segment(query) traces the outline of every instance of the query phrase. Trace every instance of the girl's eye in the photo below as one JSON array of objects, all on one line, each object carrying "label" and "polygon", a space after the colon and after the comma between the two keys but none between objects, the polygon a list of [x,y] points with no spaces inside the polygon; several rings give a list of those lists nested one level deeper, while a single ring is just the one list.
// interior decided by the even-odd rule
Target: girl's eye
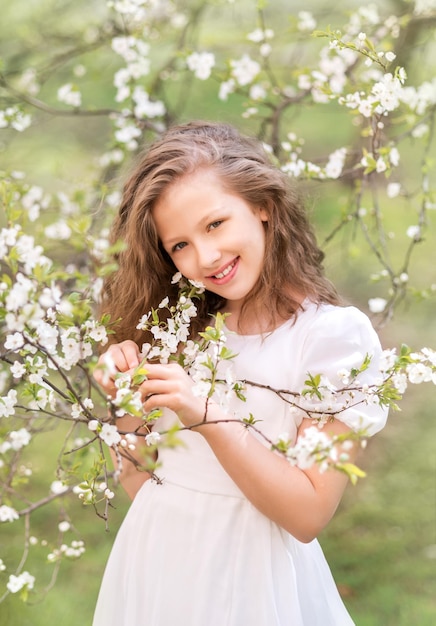
[{"label": "girl's eye", "polygon": [[221,225],[223,220],[217,220],[208,225],[208,230],[212,230],[217,228],[217,227]]},{"label": "girl's eye", "polygon": [[187,245],[186,242],[179,242],[172,247],[171,252],[173,253],[178,251],[182,249]]}]

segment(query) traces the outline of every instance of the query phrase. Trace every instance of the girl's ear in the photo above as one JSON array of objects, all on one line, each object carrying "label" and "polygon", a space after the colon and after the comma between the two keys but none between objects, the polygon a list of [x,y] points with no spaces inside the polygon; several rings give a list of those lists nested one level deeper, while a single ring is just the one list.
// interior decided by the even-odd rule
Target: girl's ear
[{"label": "girl's ear", "polygon": [[265,208],[259,208],[259,215],[262,222],[267,222],[269,221],[269,217],[268,212]]}]

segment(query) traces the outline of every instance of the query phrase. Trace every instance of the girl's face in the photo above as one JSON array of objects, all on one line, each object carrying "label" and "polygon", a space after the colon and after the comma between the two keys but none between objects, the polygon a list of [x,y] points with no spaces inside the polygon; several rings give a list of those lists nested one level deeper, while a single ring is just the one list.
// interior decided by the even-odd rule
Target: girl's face
[{"label": "girl's face", "polygon": [[263,265],[265,253],[265,231],[264,224],[267,220],[267,213],[263,210],[252,206],[239,196],[229,192],[224,189],[217,174],[211,169],[201,169],[191,175],[187,175],[168,187],[154,207],[152,215],[162,244],[176,267],[186,278],[203,282],[207,290],[217,294],[227,300],[226,311],[234,314],[239,312],[245,298],[258,281]]}]

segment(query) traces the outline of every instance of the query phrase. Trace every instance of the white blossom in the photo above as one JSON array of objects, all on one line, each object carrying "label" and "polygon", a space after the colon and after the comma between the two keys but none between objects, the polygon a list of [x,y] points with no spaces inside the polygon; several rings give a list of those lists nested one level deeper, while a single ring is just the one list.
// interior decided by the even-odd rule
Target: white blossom
[{"label": "white blossom", "polygon": [[71,415],[73,419],[77,419],[83,415],[83,410],[81,406],[77,403],[73,403],[71,407]]},{"label": "white blossom", "polygon": [[265,99],[267,94],[266,90],[262,85],[258,84],[255,84],[250,87],[250,91],[249,93],[250,97],[252,100],[257,101]]},{"label": "white blossom", "polygon": [[298,16],[298,20],[297,27],[299,31],[313,31],[316,27],[317,23],[311,12],[307,11],[299,11]]},{"label": "white blossom", "polygon": [[15,509],[9,506],[5,505],[1,505],[0,508],[0,522],[12,522],[19,519],[19,515]]},{"label": "white blossom", "polygon": [[31,124],[32,120],[31,116],[22,112],[16,105],[12,107],[8,107],[5,111],[0,110],[0,128],[10,127],[19,132],[22,132],[28,128]]},{"label": "white blossom", "polygon": [[261,68],[258,62],[251,59],[248,54],[244,54],[240,59],[230,61],[232,76],[240,86],[244,86],[250,84],[260,72]]},{"label": "white blossom", "polygon": [[104,497],[108,500],[114,499],[115,493],[108,488],[106,488],[104,492]]},{"label": "white blossom", "polygon": [[425,382],[430,382],[432,379],[432,368],[422,363],[412,363],[407,366],[406,370],[408,377],[409,381],[413,384],[419,384]]},{"label": "white blossom", "polygon": [[149,95],[141,86],[136,86],[132,95],[132,98],[135,103],[134,111],[136,118],[153,118],[161,116],[165,114],[165,104],[161,101],[151,101]]},{"label": "white blossom", "polygon": [[29,444],[31,440],[31,434],[24,428],[19,429],[21,430],[16,431],[12,431],[9,433],[9,437],[11,444],[12,449],[16,451],[21,449]]},{"label": "white blossom", "polygon": [[414,15],[423,15],[430,14],[436,10],[436,0],[415,0]]},{"label": "white blossom", "polygon": [[57,97],[59,101],[68,105],[75,107],[80,107],[82,103],[82,97],[80,92],[77,87],[70,83],[67,83],[59,88],[57,93]]},{"label": "white blossom", "polygon": [[400,159],[400,154],[397,148],[393,146],[390,150],[389,155],[389,160],[391,164],[391,165],[395,167],[399,165]]},{"label": "white blossom", "polygon": [[100,438],[109,446],[117,445],[121,440],[121,436],[116,426],[106,423],[104,423],[99,434]]},{"label": "white blossom", "polygon": [[116,125],[120,128],[114,132],[114,136],[118,142],[124,144],[128,150],[134,150],[138,147],[138,143],[136,139],[141,136],[141,131],[135,124],[128,121],[121,117],[117,119]]},{"label": "white blossom", "polygon": [[229,95],[235,91],[236,83],[235,81],[232,77],[230,80],[224,81],[220,84],[219,94],[218,95],[219,99],[224,101],[227,100]]},{"label": "white blossom", "polygon": [[412,131],[412,137],[416,138],[417,139],[421,138],[429,133],[430,128],[429,128],[428,124],[422,123],[416,126]]},{"label": "white blossom", "polygon": [[26,372],[26,368],[24,364],[16,360],[10,368],[10,371],[14,378],[22,378],[22,377]]},{"label": "white blossom", "polygon": [[412,239],[419,240],[421,235],[421,231],[420,226],[416,225],[412,225],[407,228],[407,229],[406,233],[408,237]]},{"label": "white blossom", "polygon": [[23,571],[19,576],[10,575],[7,585],[7,589],[12,593],[16,593],[25,587],[29,589],[33,589],[35,580],[35,577],[27,571]]},{"label": "white blossom", "polygon": [[0,417],[9,417],[15,413],[15,406],[17,402],[17,391],[14,389],[10,389],[6,395],[0,397]]},{"label": "white blossom", "polygon": [[253,31],[247,35],[247,39],[255,43],[261,43],[266,40],[274,37],[274,31],[271,29],[264,29],[258,28]]},{"label": "white blossom", "polygon": [[386,189],[387,195],[390,198],[394,198],[396,197],[400,194],[401,190],[401,184],[397,182],[393,182],[388,184]]},{"label": "white blossom", "polygon": [[264,43],[260,46],[259,51],[262,57],[266,57],[270,55],[272,51],[272,47],[271,46],[269,43]]},{"label": "white blossom", "polygon": [[387,303],[386,299],[379,297],[375,297],[377,298],[372,298],[368,300],[368,304],[370,312],[375,313],[380,313],[384,311],[386,307]]},{"label": "white blossom", "polygon": [[325,175],[329,178],[336,179],[341,175],[343,168],[346,156],[346,148],[342,147],[334,151],[330,156],[325,168]]},{"label": "white blossom", "polygon": [[58,480],[51,482],[50,490],[51,492],[52,493],[57,495],[65,492],[68,490],[68,486],[63,483],[62,481]]},{"label": "white blossom", "polygon": [[387,170],[387,166],[386,162],[382,156],[379,156],[376,162],[376,171],[379,173],[381,173]]},{"label": "white blossom", "polygon": [[298,438],[296,444],[288,449],[286,455],[291,464],[297,466],[301,469],[306,469],[310,467],[315,463],[317,452],[320,451],[325,452],[327,457],[325,461],[319,465],[321,471],[327,469],[327,459],[336,460],[336,453],[331,440],[328,436],[317,427],[313,426],[305,429],[304,434]]},{"label": "white blossom", "polygon": [[161,441],[161,435],[157,432],[153,432],[154,431],[151,432],[145,436],[145,440],[146,444],[150,446],[159,444]]},{"label": "white blossom", "polygon": [[404,394],[407,389],[408,383],[408,379],[406,374],[399,372],[392,375],[392,381],[395,387],[399,392],[399,393]]},{"label": "white blossom", "polygon": [[36,95],[40,90],[40,86],[37,81],[37,76],[36,72],[34,68],[26,68],[18,81],[19,88],[25,91],[31,95]]},{"label": "white blossom", "polygon": [[211,74],[211,71],[215,64],[215,57],[213,53],[207,52],[194,52],[188,56],[186,60],[189,69],[194,72],[195,76],[201,80],[205,80],[209,78]]},{"label": "white blossom", "polygon": [[71,236],[72,232],[70,228],[65,220],[62,219],[50,224],[45,228],[44,232],[46,237],[50,239],[59,240],[68,240]]}]

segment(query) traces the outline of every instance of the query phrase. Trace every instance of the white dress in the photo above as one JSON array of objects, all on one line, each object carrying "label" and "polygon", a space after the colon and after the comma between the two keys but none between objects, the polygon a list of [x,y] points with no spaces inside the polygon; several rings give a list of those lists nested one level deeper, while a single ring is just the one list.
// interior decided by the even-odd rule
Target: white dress
[{"label": "white dress", "polygon": [[[187,431],[178,435],[184,444],[173,448],[163,447],[160,453],[162,485],[149,479],[137,494],[118,533],[105,572],[92,626],[351,626],[353,622],[342,603],[323,553],[317,541],[303,544],[259,512],[245,497],[219,464],[208,445],[200,434]],[[381,351],[378,339],[367,317],[355,308],[307,304],[294,325],[290,320],[265,337],[228,333],[227,346],[239,355],[234,360],[235,378],[250,380],[279,389],[302,390],[308,372],[314,374],[323,373],[339,386],[338,371],[360,365],[367,353],[372,354],[374,366]],[[285,432],[294,438],[303,415],[270,391],[248,386],[246,403],[234,398],[231,413],[243,417],[251,413],[261,421],[256,424],[272,439]],[[362,406],[345,410],[340,418],[353,428],[367,427],[370,435],[380,430],[386,421],[386,411],[377,406]],[[178,419],[169,410],[158,422],[155,430],[164,430]],[[373,366],[359,378],[369,381],[376,375]]]}]

